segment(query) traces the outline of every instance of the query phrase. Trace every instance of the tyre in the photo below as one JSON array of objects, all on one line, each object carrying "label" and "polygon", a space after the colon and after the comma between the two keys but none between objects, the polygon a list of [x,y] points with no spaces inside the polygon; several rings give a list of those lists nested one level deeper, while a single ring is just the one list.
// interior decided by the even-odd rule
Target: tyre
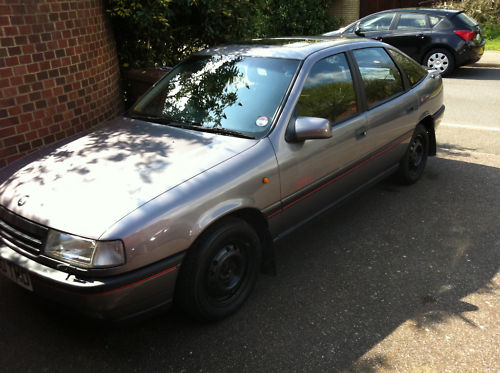
[{"label": "tyre", "polygon": [[262,250],[260,239],[251,226],[241,219],[233,218],[226,218],[217,223],[202,234],[188,251],[181,267],[176,289],[175,300],[178,306],[195,318],[201,321],[214,321],[228,316],[240,308],[253,289],[257,278],[261,262]]},{"label": "tyre", "polygon": [[424,172],[428,156],[429,144],[429,136],[424,126],[419,124],[415,129],[409,145],[400,163],[397,175],[400,182],[404,184],[412,184],[419,180]]},{"label": "tyre", "polygon": [[455,66],[454,57],[448,50],[442,49],[434,49],[427,53],[424,59],[423,64],[428,67],[435,69],[440,72],[441,76],[448,76],[454,70]]}]

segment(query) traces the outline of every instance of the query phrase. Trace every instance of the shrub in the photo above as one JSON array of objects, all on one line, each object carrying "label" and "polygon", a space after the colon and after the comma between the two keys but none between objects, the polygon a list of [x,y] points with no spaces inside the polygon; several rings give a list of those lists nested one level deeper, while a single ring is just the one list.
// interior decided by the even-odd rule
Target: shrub
[{"label": "shrub", "polygon": [[439,1],[434,4],[435,7],[441,8],[456,9],[463,10],[470,16],[481,24],[492,23],[497,25],[500,21],[500,0],[462,0],[460,1]]},{"label": "shrub", "polygon": [[328,17],[327,12],[330,0],[194,0],[106,0],[106,10],[111,19],[115,33],[119,58],[122,67],[151,67],[173,65],[192,52],[211,45],[258,37],[302,35],[313,35],[336,28],[339,22]]}]

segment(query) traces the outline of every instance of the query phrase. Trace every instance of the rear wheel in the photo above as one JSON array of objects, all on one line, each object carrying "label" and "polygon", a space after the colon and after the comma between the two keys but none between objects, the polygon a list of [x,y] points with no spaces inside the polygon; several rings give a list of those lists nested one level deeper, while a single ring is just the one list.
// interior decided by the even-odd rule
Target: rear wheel
[{"label": "rear wheel", "polygon": [[440,72],[441,76],[448,76],[453,71],[455,67],[454,58],[452,54],[448,50],[442,49],[433,49],[425,56],[423,64]]},{"label": "rear wheel", "polygon": [[226,218],[208,229],[195,243],[188,251],[180,272],[175,296],[177,304],[194,317],[202,321],[210,321],[224,318],[237,310],[249,296],[255,284],[260,266],[262,252],[260,240],[254,230],[245,221],[235,218]]},{"label": "rear wheel", "polygon": [[426,129],[423,125],[419,124],[415,129],[409,145],[405,154],[400,162],[398,173],[398,177],[401,182],[405,184],[412,184],[420,179],[424,171],[428,157],[429,145],[429,136]]}]

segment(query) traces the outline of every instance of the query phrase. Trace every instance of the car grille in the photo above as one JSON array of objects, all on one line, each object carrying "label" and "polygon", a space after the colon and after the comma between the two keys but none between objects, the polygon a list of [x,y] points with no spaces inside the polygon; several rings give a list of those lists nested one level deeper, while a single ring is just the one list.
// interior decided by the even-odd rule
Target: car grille
[{"label": "car grille", "polygon": [[29,254],[36,255],[40,254],[45,243],[48,231],[48,228],[21,217],[0,206],[0,240],[6,245],[16,250],[24,252]]}]

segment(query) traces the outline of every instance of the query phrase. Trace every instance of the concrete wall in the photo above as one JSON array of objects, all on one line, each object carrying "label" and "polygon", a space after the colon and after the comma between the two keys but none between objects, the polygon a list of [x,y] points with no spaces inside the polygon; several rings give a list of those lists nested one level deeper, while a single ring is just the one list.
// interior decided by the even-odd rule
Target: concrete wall
[{"label": "concrete wall", "polygon": [[36,149],[95,125],[116,115],[120,107],[119,72],[115,43],[110,26],[104,15],[103,0],[1,0],[0,5],[0,168],[15,159]]}]

